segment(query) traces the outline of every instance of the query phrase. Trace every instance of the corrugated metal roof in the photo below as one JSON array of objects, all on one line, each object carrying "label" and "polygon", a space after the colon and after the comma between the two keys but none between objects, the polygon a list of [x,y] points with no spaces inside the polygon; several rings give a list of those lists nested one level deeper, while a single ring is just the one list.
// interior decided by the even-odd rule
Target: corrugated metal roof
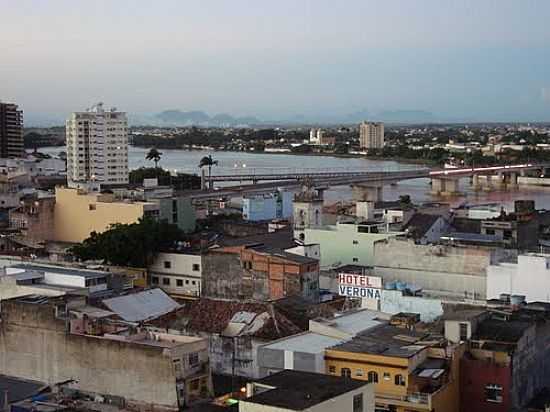
[{"label": "corrugated metal roof", "polygon": [[112,311],[126,321],[133,322],[137,322],[156,318],[172,311],[180,307],[180,305],[172,299],[164,292],[160,289],[153,289],[137,293],[104,300],[103,303]]}]

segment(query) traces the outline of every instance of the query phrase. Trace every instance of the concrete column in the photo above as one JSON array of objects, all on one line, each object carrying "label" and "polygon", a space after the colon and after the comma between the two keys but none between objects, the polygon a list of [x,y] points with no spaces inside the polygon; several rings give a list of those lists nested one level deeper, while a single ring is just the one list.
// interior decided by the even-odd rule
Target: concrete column
[{"label": "concrete column", "polygon": [[497,175],[497,187],[502,190],[505,189],[506,185],[505,176],[503,173],[504,172],[498,172]]},{"label": "concrete column", "polygon": [[492,175],[486,175],[486,184],[483,188],[484,191],[493,191],[494,189],[493,181],[492,179]]},{"label": "concrete column", "polygon": [[383,186],[381,185],[372,186],[360,185],[352,185],[352,196],[353,200],[358,201],[362,201],[375,202],[383,200]]},{"label": "concrete column", "polygon": [[445,182],[445,189],[443,193],[443,194],[453,196],[451,195],[455,195],[459,193],[459,179],[446,179]]},{"label": "concrete column", "polygon": [[481,184],[479,180],[479,175],[477,174],[473,174],[472,177],[472,186],[475,191],[477,191],[481,189]]},{"label": "concrete column", "polygon": [[518,177],[517,173],[513,172],[509,174],[509,180],[508,187],[511,189],[517,189],[518,187]]},{"label": "concrete column", "polygon": [[206,176],[204,168],[201,168],[201,190],[205,190],[207,189]]},{"label": "concrete column", "polygon": [[432,181],[431,189],[431,193],[434,195],[439,195],[443,194],[446,190],[446,180],[439,178],[432,178],[431,183]]}]

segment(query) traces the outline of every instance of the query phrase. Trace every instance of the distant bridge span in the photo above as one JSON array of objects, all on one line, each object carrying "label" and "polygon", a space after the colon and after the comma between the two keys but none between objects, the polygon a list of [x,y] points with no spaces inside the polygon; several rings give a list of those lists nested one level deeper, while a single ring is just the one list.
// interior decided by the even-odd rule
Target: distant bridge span
[{"label": "distant bridge span", "polygon": [[[259,193],[272,191],[275,187],[283,187],[294,188],[300,186],[302,181],[309,179],[316,187],[326,187],[358,184],[369,185],[381,185],[395,183],[399,181],[423,178],[431,178],[432,182],[455,181],[463,177],[485,175],[516,175],[527,170],[543,170],[550,168],[550,164],[537,164],[527,163],[512,165],[440,169],[418,168],[407,170],[392,170],[388,171],[362,170],[353,171],[345,170],[322,171],[318,169],[289,170],[282,172],[272,172],[266,173],[261,169],[256,169],[252,172],[207,176],[203,172],[201,182],[202,190],[190,194],[193,199],[202,200],[230,196],[236,196],[249,193]],[[214,189],[214,184],[223,182],[252,182],[252,184],[223,187]],[[444,192],[445,188],[438,191]]]}]

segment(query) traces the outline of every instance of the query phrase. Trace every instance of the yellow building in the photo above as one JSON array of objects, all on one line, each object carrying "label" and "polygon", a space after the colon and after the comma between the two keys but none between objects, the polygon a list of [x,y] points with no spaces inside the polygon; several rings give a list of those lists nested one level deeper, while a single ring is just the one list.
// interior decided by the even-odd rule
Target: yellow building
[{"label": "yellow building", "polygon": [[375,385],[376,410],[401,412],[418,411],[443,412],[459,412],[459,361],[463,350],[460,346],[441,348],[433,346],[439,344],[439,341],[428,341],[426,334],[416,332],[406,329],[385,324],[370,329],[348,341],[328,349],[325,352],[326,373],[332,375],[346,376],[350,378],[369,381]]},{"label": "yellow building", "polygon": [[54,213],[54,240],[58,241],[75,243],[80,242],[89,237],[90,233],[94,231],[99,233],[105,231],[113,224],[118,223],[127,224],[134,223],[144,216],[159,216],[159,207],[158,203],[123,200],[117,200],[112,193],[98,193],[94,192],[88,193],[79,189],[57,187],[56,192],[56,201]]}]

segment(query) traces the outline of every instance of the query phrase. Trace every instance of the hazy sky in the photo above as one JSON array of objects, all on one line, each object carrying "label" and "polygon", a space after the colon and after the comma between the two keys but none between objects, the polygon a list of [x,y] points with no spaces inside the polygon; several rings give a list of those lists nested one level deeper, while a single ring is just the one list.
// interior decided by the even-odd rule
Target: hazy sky
[{"label": "hazy sky", "polygon": [[223,112],[239,115],[254,115],[264,118],[280,118],[295,115],[343,114],[364,110],[427,110],[443,118],[466,118],[484,120],[550,120],[550,0],[284,0],[91,0],[0,0],[0,99],[18,102],[28,115],[61,114],[84,108],[99,100],[131,112],[157,112],[165,109],[204,110],[212,114]]}]

